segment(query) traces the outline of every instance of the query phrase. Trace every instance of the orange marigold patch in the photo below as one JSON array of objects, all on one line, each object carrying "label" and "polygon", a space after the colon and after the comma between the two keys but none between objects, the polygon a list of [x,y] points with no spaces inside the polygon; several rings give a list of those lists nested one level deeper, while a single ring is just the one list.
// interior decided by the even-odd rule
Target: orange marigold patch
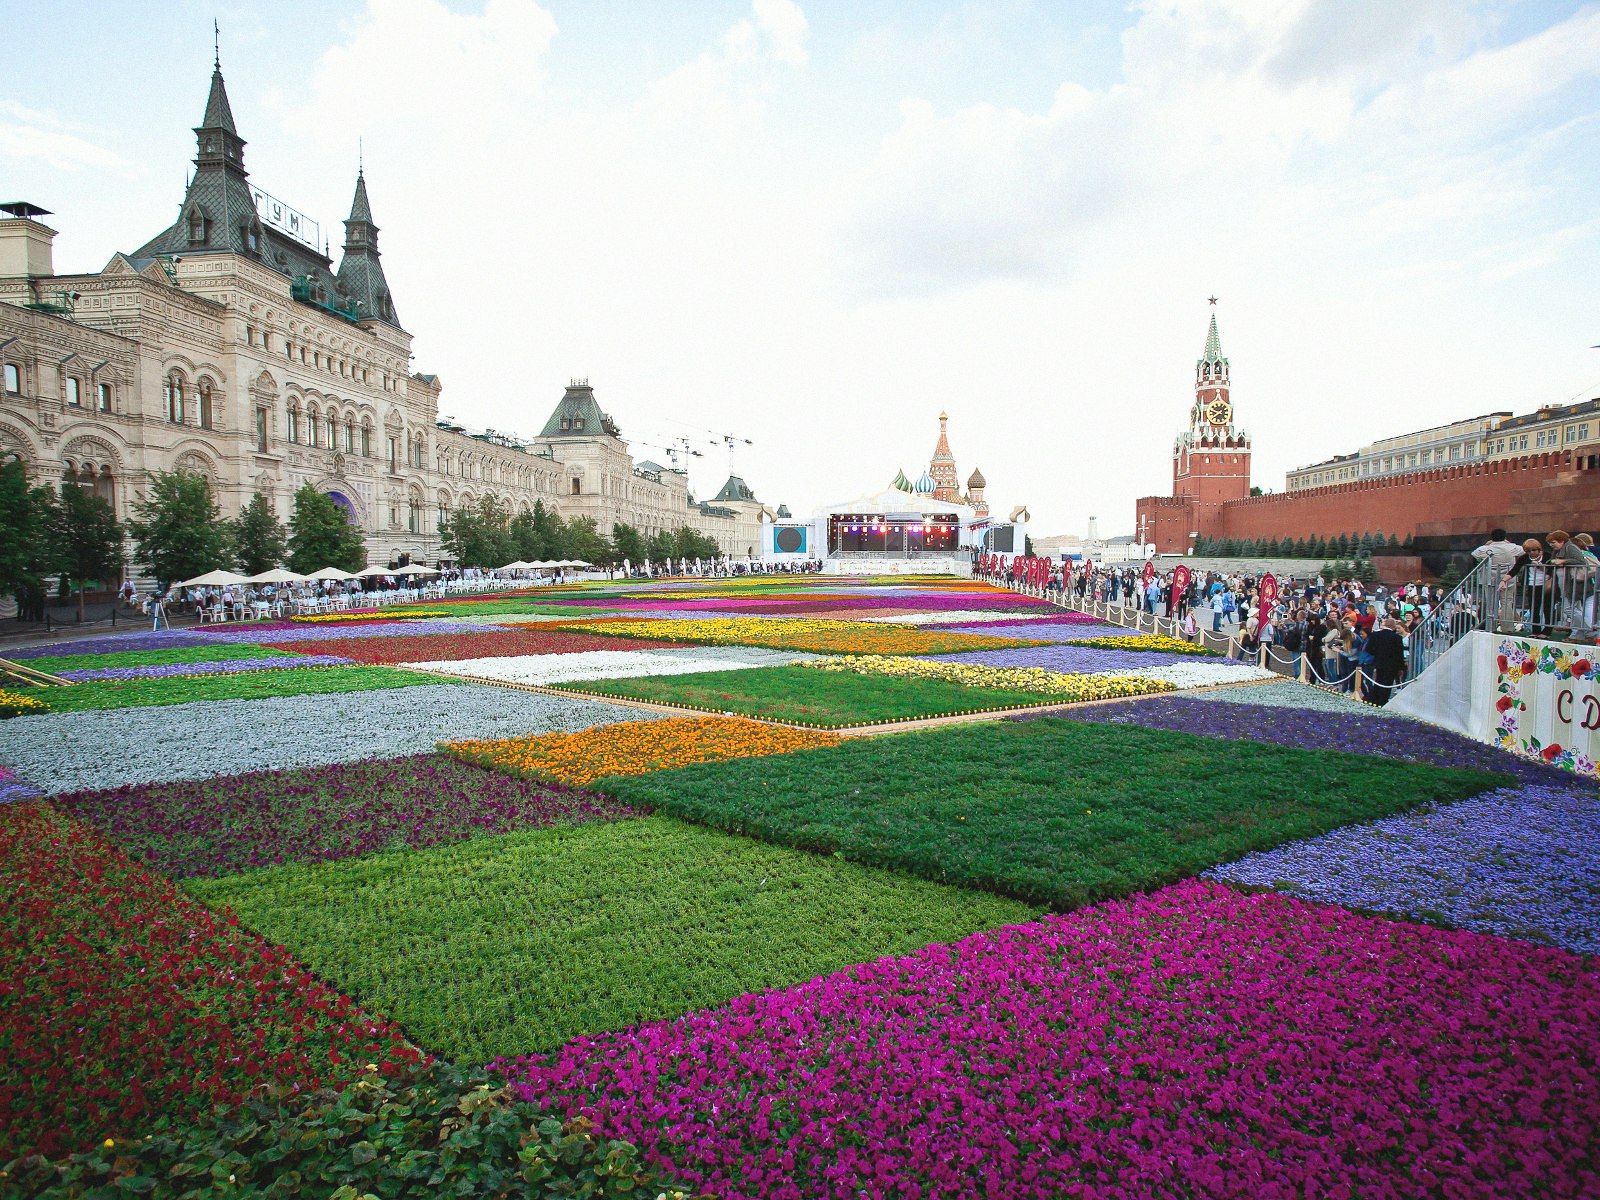
[{"label": "orange marigold patch", "polygon": [[577,733],[555,733],[494,740],[469,740],[439,744],[442,751],[494,769],[574,786],[586,786],[605,776],[642,774],[707,761],[778,754],[835,745],[841,740],[837,734],[781,728],[739,718],[710,717],[622,723],[588,729]]}]

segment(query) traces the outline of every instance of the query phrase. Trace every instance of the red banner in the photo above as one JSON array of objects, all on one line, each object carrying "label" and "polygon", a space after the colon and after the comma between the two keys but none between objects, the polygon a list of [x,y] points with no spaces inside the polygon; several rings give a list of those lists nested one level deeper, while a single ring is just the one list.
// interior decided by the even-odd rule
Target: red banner
[{"label": "red banner", "polygon": [[1144,567],[1143,574],[1143,582],[1147,587],[1154,578],[1156,574],[1156,570],[1153,561],[1147,561]]},{"label": "red banner", "polygon": [[1173,585],[1173,592],[1175,602],[1186,594],[1191,582],[1191,570],[1185,565],[1180,565],[1174,570]]},{"label": "red banner", "polygon": [[1086,578],[1092,578],[1095,568],[1092,560],[1085,559],[1083,563],[1083,572]]},{"label": "red banner", "polygon": [[1278,583],[1274,575],[1268,573],[1261,578],[1259,586],[1259,597],[1258,618],[1260,623],[1264,625],[1272,609],[1277,601],[1279,593]]}]

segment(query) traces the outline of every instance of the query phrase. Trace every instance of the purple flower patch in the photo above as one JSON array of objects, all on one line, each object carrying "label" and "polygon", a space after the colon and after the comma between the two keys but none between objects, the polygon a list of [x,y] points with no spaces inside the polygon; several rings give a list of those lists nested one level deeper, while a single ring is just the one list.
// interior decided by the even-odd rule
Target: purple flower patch
[{"label": "purple flower patch", "polygon": [[42,792],[18,776],[13,769],[0,765],[0,803],[7,803],[36,798],[42,795]]},{"label": "purple flower patch", "polygon": [[306,624],[279,622],[263,622],[231,628],[208,630],[204,637],[209,640],[200,644],[229,643],[260,643],[291,640],[297,641],[328,640],[357,637],[412,636],[434,634],[482,632],[486,626],[479,622],[454,622],[441,619],[393,622]]},{"label": "purple flower patch", "polygon": [[103,680],[130,680],[250,672],[278,669],[348,665],[354,660],[331,655],[284,656],[238,659],[207,662],[73,669],[58,672],[58,677],[76,682]]},{"label": "purple flower patch", "polygon": [[789,989],[746,995],[724,1006],[614,1034],[575,1039],[554,1054],[494,1063],[526,1097],[590,1118],[699,1190],[732,1200],[841,1200],[859,1197],[1142,1198],[1174,1191],[1209,1197],[1422,1195],[1461,1196],[1592,1195],[1598,1181],[1592,1150],[1600,1135],[1600,963],[1559,950],[1368,916],[1273,895],[1246,895],[1210,882],[1194,882],[850,968]]},{"label": "purple flower patch", "polygon": [[265,771],[199,780],[137,785],[59,795],[51,803],[102,831],[123,849],[172,877],[217,876],[281,863],[331,861],[394,848],[420,848],[489,835],[576,821],[621,819],[644,814],[593,793],[521,779],[434,753],[283,771]]},{"label": "purple flower patch", "polygon": [[26,661],[43,657],[176,649],[201,647],[213,644],[207,636],[187,631],[163,631],[136,632],[22,647],[7,651],[3,656],[15,661]]},{"label": "purple flower patch", "polygon": [[1058,642],[1073,641],[1093,637],[1118,636],[1146,636],[1139,631],[1091,621],[1073,622],[1052,619],[1048,620],[1010,620],[942,626],[953,631],[976,633],[990,632],[997,636],[1020,637]]}]

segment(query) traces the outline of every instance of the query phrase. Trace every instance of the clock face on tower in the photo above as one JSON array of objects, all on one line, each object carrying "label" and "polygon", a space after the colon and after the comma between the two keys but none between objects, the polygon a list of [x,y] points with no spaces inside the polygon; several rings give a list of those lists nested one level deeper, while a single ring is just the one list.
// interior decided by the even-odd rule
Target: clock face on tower
[{"label": "clock face on tower", "polygon": [[1222,426],[1227,424],[1231,417],[1231,408],[1227,401],[1219,398],[1211,402],[1206,410],[1206,415],[1210,424],[1214,426]]}]

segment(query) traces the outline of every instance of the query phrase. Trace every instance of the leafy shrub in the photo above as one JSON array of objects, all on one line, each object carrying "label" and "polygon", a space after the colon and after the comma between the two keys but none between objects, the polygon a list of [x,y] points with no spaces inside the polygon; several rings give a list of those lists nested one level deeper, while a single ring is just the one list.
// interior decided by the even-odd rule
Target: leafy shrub
[{"label": "leafy shrub", "polygon": [[391,1080],[372,1070],[349,1087],[301,1092],[277,1083],[259,1086],[236,1108],[220,1106],[194,1124],[174,1125],[164,1119],[141,1141],[107,1140],[93,1150],[54,1162],[37,1156],[12,1161],[2,1181],[42,1200],[83,1200],[103,1196],[294,1198],[308,1196],[355,1200],[359,1197],[525,1197],[536,1198],[687,1197],[688,1193],[665,1183],[630,1143],[604,1138],[586,1118],[561,1119],[514,1095],[510,1087],[477,1071],[434,1063]]}]

